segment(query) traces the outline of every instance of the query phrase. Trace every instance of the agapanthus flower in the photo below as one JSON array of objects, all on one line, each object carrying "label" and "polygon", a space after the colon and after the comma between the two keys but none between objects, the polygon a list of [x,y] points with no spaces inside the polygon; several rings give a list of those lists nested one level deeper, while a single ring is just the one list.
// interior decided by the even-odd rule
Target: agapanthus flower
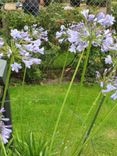
[{"label": "agapanthus flower", "polygon": [[66,42],[68,42],[70,46],[69,49],[69,51],[76,53],[77,52],[81,52],[85,50],[89,45],[89,43],[96,47],[100,47],[101,51],[104,52],[113,51],[117,50],[117,42],[115,38],[113,37],[114,33],[114,32],[107,27],[111,26],[114,22],[114,17],[111,15],[107,15],[103,13],[99,13],[98,15],[89,14],[89,10],[85,10],[81,12],[84,17],[85,21],[86,22],[74,23],[66,27],[62,25],[62,26],[58,32],[56,33],[56,37],[58,40],[60,44]]},{"label": "agapanthus flower", "polygon": [[81,15],[82,13],[83,15],[86,19],[87,20],[88,19],[89,11],[88,9],[86,10],[81,11]]},{"label": "agapanthus flower", "polygon": [[[115,76],[114,77],[112,73],[111,79],[110,77],[109,80],[107,82],[106,88],[102,90],[102,93],[105,94],[110,93],[111,95],[111,97],[110,95],[111,99],[116,100],[117,98],[117,77]],[[113,72],[114,74],[115,75],[116,71]]]},{"label": "agapanthus flower", "polygon": [[33,63],[31,60],[23,60],[24,65],[25,63],[26,68],[29,68],[30,69]]},{"label": "agapanthus flower", "polygon": [[38,25],[33,25],[31,29],[32,29],[32,33],[33,37],[43,40],[47,42],[48,40],[48,31],[46,30],[44,30],[44,28],[36,26]]},{"label": "agapanthus flower", "polygon": [[101,91],[103,92],[101,93],[106,93],[113,92],[111,96],[111,99],[116,100],[117,98],[117,84],[113,83],[115,84],[108,84],[106,89]]},{"label": "agapanthus flower", "polygon": [[15,62],[13,62],[15,63],[11,65],[12,71],[15,71],[17,74],[22,67],[21,66],[21,64],[19,64]]},{"label": "agapanthus flower", "polygon": [[103,26],[107,26],[108,27],[113,25],[115,21],[115,18],[111,15],[107,14],[106,16],[104,13],[99,13],[97,16],[97,22]]},{"label": "agapanthus flower", "polygon": [[[34,25],[30,27],[29,26],[25,26],[24,29],[20,31],[16,29],[11,30],[11,40],[12,44],[11,48],[5,41],[5,44],[2,38],[0,38],[0,50],[4,52],[1,52],[0,54],[0,58],[4,57],[10,59],[12,55],[15,62],[13,62],[11,66],[12,70],[12,71],[19,72],[20,69],[22,69],[21,64],[24,63],[27,68],[32,68],[30,67],[34,64],[40,64],[41,62],[41,60],[36,57],[38,57],[43,54],[44,54],[44,48],[43,43],[46,41],[48,41],[48,32],[41,27],[36,26],[38,25]],[[18,62],[15,61],[18,60]],[[36,30],[36,35],[35,33]]]},{"label": "agapanthus flower", "polygon": [[11,31],[11,37],[12,35],[13,39],[17,40],[15,39],[21,39],[22,37],[20,31],[19,31],[16,29],[12,30]]},{"label": "agapanthus flower", "polygon": [[1,108],[0,113],[1,116],[0,121],[0,132],[1,138],[4,144],[7,144],[10,137],[11,137],[12,129],[11,130],[11,125],[5,125],[5,121],[9,121],[9,119],[4,117],[3,114],[4,110],[5,112],[4,108]]},{"label": "agapanthus flower", "polygon": [[26,67],[30,69],[33,64],[37,64],[36,65],[41,63],[41,60],[36,58],[29,58],[31,59],[23,60],[23,64],[24,63]]}]

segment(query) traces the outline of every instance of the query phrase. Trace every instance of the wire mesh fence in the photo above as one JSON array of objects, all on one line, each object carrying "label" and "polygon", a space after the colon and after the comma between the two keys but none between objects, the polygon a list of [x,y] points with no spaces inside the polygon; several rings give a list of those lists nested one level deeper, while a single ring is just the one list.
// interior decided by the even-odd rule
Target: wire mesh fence
[{"label": "wire mesh fence", "polygon": [[49,6],[52,3],[60,3],[64,5],[72,7],[96,7],[105,8],[109,14],[110,12],[112,3],[113,3],[117,4],[116,0],[0,0],[0,5],[5,7],[6,10],[10,10],[10,9],[12,10],[21,9],[25,11],[23,12],[30,13],[36,16],[37,15],[39,14],[40,6],[45,7]]}]

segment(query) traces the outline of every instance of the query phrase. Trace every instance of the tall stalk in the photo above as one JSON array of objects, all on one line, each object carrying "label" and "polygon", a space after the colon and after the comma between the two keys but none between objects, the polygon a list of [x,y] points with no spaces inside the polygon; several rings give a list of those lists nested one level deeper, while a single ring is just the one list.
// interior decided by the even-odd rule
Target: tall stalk
[{"label": "tall stalk", "polygon": [[91,132],[93,128],[99,113],[104,102],[105,98],[105,96],[103,96],[98,106],[98,108],[97,108],[93,118],[89,127],[87,131],[86,129],[86,132],[82,141],[80,148],[79,148],[77,156],[80,156],[83,151],[83,146],[89,137]]},{"label": "tall stalk", "polygon": [[22,82],[22,86],[24,86],[25,82],[27,69],[25,65],[24,70],[23,78]]},{"label": "tall stalk", "polygon": [[90,138],[97,134],[97,133],[102,126],[108,118],[112,115],[113,111],[117,108],[117,104],[110,110],[112,111],[109,111],[105,117],[104,118],[104,119],[98,126],[93,133],[89,139],[86,139],[89,141]]},{"label": "tall stalk", "polygon": [[53,145],[56,132],[59,124],[60,120],[64,107],[66,103],[66,101],[68,97],[70,91],[74,80],[80,65],[81,61],[83,57],[84,52],[82,52],[82,53],[77,64],[76,68],[70,83],[65,96],[60,110],[57,120],[55,126],[51,141],[49,151],[49,156],[52,149]]},{"label": "tall stalk", "polygon": [[[3,141],[1,141],[1,148],[3,148],[1,150],[3,150],[4,156],[8,156],[5,148],[5,145],[4,144]],[[1,138],[1,137],[0,137]],[[0,140],[1,140],[1,139]]]},{"label": "tall stalk", "polygon": [[22,86],[21,91],[22,92],[21,96],[22,94],[21,99],[20,110],[20,114],[21,128],[21,134],[22,140],[24,138],[23,135],[24,131],[23,130],[23,102],[24,92],[24,88],[26,76],[27,69],[25,65],[24,70],[22,84],[21,88]]},{"label": "tall stalk", "polygon": [[88,47],[88,48],[86,52],[86,56],[85,60],[82,74],[79,88],[78,101],[76,105],[75,106],[70,119],[67,132],[63,142],[65,143],[62,145],[62,146],[60,154],[61,156],[63,153],[64,147],[66,143],[68,134],[69,134],[70,130],[72,126],[72,121],[74,116],[75,110],[76,112],[76,107],[77,107],[80,101],[80,99],[81,91],[85,76],[87,68],[88,62],[89,57],[91,49],[91,40]]},{"label": "tall stalk", "polygon": [[66,55],[63,67],[60,79],[60,85],[62,82],[65,70],[66,65],[67,63],[68,55],[69,53],[67,51]]}]

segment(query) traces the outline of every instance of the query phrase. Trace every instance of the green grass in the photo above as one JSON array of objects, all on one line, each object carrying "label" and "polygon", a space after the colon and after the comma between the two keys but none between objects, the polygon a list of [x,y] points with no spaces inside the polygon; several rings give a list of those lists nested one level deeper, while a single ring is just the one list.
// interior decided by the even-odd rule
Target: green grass
[{"label": "green grass", "polygon": [[[47,139],[51,139],[52,134],[61,105],[63,101],[64,96],[68,87],[68,83],[63,85],[45,85],[41,86],[37,85],[31,86],[25,86],[23,91],[21,86],[11,87],[10,90],[11,98],[12,112],[13,128],[15,132],[21,133],[21,126],[23,131],[24,135],[28,135],[27,134],[32,131],[36,136],[37,141],[39,137],[42,136]],[[77,105],[76,111],[74,114],[69,135],[68,134],[66,149],[64,155],[68,156],[71,150],[72,144],[73,146],[82,134],[81,130],[81,126],[85,118],[87,113],[91,106],[99,91],[99,87],[95,85],[93,86],[84,86],[82,89],[80,104],[77,103],[78,99],[77,98],[79,90],[78,89],[78,84],[73,84],[69,97],[66,103],[56,135],[54,145],[56,148],[56,152],[59,152],[64,138],[66,134],[69,125],[69,121],[73,110],[75,105]],[[93,137],[91,142],[85,147],[84,156],[92,156],[96,155],[103,156],[117,156],[117,116],[116,109],[95,136]],[[115,104],[116,103],[108,99],[107,99],[102,108],[98,119],[96,124],[99,124],[107,113],[112,109]],[[21,113],[22,111],[23,119],[21,119]],[[91,114],[90,120],[93,114]]]}]

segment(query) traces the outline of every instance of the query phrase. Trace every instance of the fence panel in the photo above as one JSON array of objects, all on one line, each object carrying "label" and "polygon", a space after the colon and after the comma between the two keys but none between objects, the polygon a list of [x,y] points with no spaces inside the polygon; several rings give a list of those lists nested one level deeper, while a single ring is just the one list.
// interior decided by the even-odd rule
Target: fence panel
[{"label": "fence panel", "polygon": [[102,10],[104,9],[109,13],[111,13],[111,4],[113,3],[117,4],[116,1],[117,0],[0,0],[0,4],[1,6],[4,5],[5,10],[11,10],[22,9],[25,11],[23,12],[28,12],[33,14],[34,15],[38,15],[39,11],[39,6],[46,7],[52,3],[56,2],[57,3],[61,3],[66,6],[77,7],[87,8],[88,7],[95,7],[102,8]]}]

